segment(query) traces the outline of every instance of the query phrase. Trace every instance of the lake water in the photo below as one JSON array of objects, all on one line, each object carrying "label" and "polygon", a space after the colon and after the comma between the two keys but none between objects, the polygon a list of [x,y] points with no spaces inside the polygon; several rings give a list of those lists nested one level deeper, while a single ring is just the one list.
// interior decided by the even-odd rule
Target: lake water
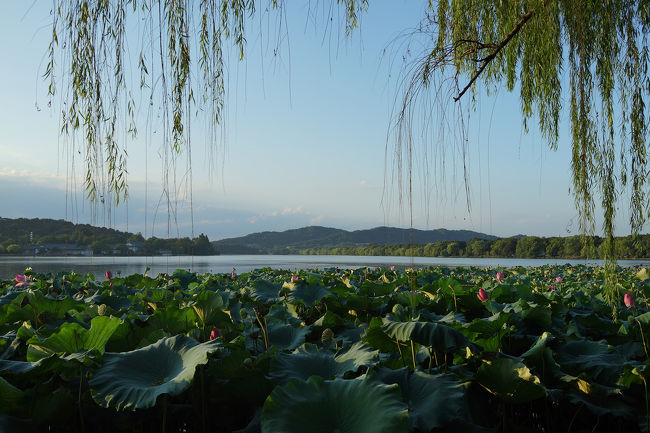
[{"label": "lake water", "polygon": [[[500,267],[533,266],[570,264],[575,265],[603,265],[601,260],[526,259],[488,258],[424,258],[369,256],[287,255],[223,255],[213,256],[125,257],[38,257],[10,256],[0,257],[0,279],[7,279],[23,272],[28,266],[38,273],[65,271],[74,271],[80,274],[93,273],[97,279],[104,279],[105,270],[111,270],[114,276],[142,273],[149,267],[148,275],[153,276],[163,273],[170,273],[177,269],[184,269],[200,273],[230,273],[234,266],[238,274],[265,267],[286,269],[290,270],[337,267],[344,269],[352,269],[362,267],[388,267],[394,264],[397,268],[434,266],[455,267]],[[618,262],[622,266],[635,266],[650,267],[650,260],[622,260]]]}]

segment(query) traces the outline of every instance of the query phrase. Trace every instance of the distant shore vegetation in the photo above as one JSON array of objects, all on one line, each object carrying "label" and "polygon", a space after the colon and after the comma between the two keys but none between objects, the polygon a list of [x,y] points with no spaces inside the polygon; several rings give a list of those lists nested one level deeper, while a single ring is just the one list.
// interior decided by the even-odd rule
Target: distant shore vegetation
[{"label": "distant shore vegetation", "polygon": [[0,218],[0,254],[13,255],[46,256],[95,256],[180,255],[213,255],[218,254],[205,234],[201,234],[197,237],[167,238],[150,237],[146,239],[139,233],[124,232],[109,228],[97,227],[86,224],[74,224],[63,220],[41,219],[16,219]]},{"label": "distant shore vegetation", "polygon": [[[568,237],[545,237],[527,236],[516,238],[502,238],[494,240],[490,240],[475,238],[468,242],[458,241],[438,241],[433,243],[412,245],[407,244],[389,245],[341,246],[302,249],[295,251],[289,249],[289,253],[311,255],[391,256],[440,257],[467,257],[471,258],[492,257],[532,258],[601,259],[604,255],[604,239],[599,237],[585,237],[577,235]],[[650,234],[643,235],[619,237],[615,238],[615,246],[619,259],[641,259],[650,257]]]}]

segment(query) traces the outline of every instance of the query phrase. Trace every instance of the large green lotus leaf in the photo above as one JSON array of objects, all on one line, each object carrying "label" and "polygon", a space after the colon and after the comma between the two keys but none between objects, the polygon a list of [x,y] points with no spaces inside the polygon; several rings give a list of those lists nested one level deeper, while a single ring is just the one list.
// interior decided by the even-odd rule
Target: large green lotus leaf
[{"label": "large green lotus leaf", "polygon": [[284,384],[292,380],[306,380],[312,376],[319,376],[325,379],[342,378],[348,371],[356,371],[361,365],[373,365],[376,361],[378,353],[364,343],[355,343],[348,351],[335,356],[330,350],[320,349],[315,345],[307,344],[290,353],[280,353],[272,360],[269,375],[270,379],[279,384]]},{"label": "large green lotus leaf", "polygon": [[365,379],[324,381],[322,378],[313,376],[305,382],[293,381],[284,386],[275,388],[264,404],[261,423],[263,433],[329,433],[333,432],[348,433],[407,433],[409,425],[407,405],[401,400],[398,385],[387,385]]},{"label": "large green lotus leaf", "polygon": [[509,403],[523,403],[546,396],[546,389],[541,383],[538,377],[532,374],[526,365],[513,359],[507,358],[497,358],[493,360],[485,361],[479,368],[475,376],[476,381],[489,391]]},{"label": "large green lotus leaf", "polygon": [[372,366],[377,362],[379,351],[374,349],[364,342],[359,341],[355,343],[346,351],[336,355],[336,360],[339,362],[344,362],[348,360],[352,360],[356,366]]},{"label": "large green lotus leaf", "polygon": [[424,432],[428,432],[435,428],[443,428],[461,421],[471,421],[465,395],[468,384],[461,383],[453,374],[444,374],[432,375],[419,371],[413,372],[406,368],[395,370],[381,368],[377,373],[376,378],[387,384],[398,384],[402,392],[403,399],[407,402],[409,407],[410,429]]},{"label": "large green lotus leaf", "polygon": [[314,326],[325,328],[336,328],[342,326],[344,322],[342,318],[338,314],[328,311],[316,321],[314,322]]},{"label": "large green lotus leaf", "polygon": [[365,280],[359,289],[359,294],[370,296],[374,297],[387,295],[391,293],[395,290],[396,284],[394,281],[393,283],[387,282],[385,283],[381,282],[371,281]]},{"label": "large green lotus leaf", "polygon": [[269,323],[267,327],[268,337],[270,346],[274,346],[280,350],[292,350],[303,344],[307,335],[311,332],[311,327],[307,326],[295,327],[289,324]]},{"label": "large green lotus leaf", "polygon": [[276,284],[266,280],[262,279],[258,279],[253,282],[253,284],[245,289],[254,300],[266,303],[278,302],[280,299],[279,293],[282,286],[281,284]]},{"label": "large green lotus leaf", "polygon": [[168,304],[166,308],[156,310],[152,316],[148,320],[149,325],[153,327],[153,329],[162,329],[172,335],[185,333],[194,328],[196,328],[196,324],[198,317],[193,308],[189,307],[179,309],[175,304]]},{"label": "large green lotus leaf", "polygon": [[577,340],[568,342],[557,349],[555,360],[568,372],[572,374],[579,375],[582,373],[586,373],[592,378],[604,384],[615,384],[623,370],[625,359],[619,353],[611,353],[608,345],[604,342],[598,342],[587,340]]},{"label": "large green lotus leaf", "polygon": [[416,321],[404,322],[397,322],[386,319],[384,319],[382,328],[390,338],[396,339],[402,341],[407,341],[412,340],[420,344],[448,353],[456,351],[459,349],[473,345],[462,333],[455,329],[448,326],[437,323]]},{"label": "large green lotus leaf", "polygon": [[333,353],[328,350],[321,350],[315,345],[308,344],[295,350],[291,353],[279,353],[271,362],[269,377],[273,382],[282,385],[292,380],[306,380],[312,376],[319,376],[325,379],[342,378],[345,373],[349,371],[356,371],[357,367],[352,359],[348,359],[343,361],[337,362]]},{"label": "large green lotus leaf", "polygon": [[40,320],[43,321],[63,318],[68,311],[74,309],[81,311],[87,307],[82,303],[74,300],[68,296],[63,296],[59,298],[55,298],[50,296],[45,296],[37,292],[27,294],[27,301],[22,302],[28,302],[34,311],[38,313]]},{"label": "large green lotus leaf", "polygon": [[322,298],[333,295],[330,291],[323,286],[318,284],[307,284],[303,282],[294,283],[294,287],[288,292],[286,297],[289,302],[296,303],[302,303],[307,307],[311,307],[319,303]]},{"label": "large green lotus leaf", "polygon": [[0,411],[10,415],[17,415],[23,408],[25,397],[24,392],[11,384],[0,375]]},{"label": "large green lotus leaf", "polygon": [[362,340],[367,343],[374,348],[384,353],[391,353],[397,350],[397,344],[395,340],[391,339],[381,327],[371,325],[367,330],[363,333]]},{"label": "large green lotus leaf", "polygon": [[553,339],[553,338],[549,332],[544,332],[537,340],[528,351],[522,354],[521,356],[527,365],[536,368],[539,373],[543,375],[543,379],[550,379],[555,374],[559,374],[559,365],[554,361],[552,350],[546,344]]},{"label": "large green lotus leaf", "polygon": [[204,326],[214,325],[217,316],[225,307],[222,297],[218,293],[208,290],[206,290],[200,294],[192,305],[197,315],[202,322]]},{"label": "large green lotus leaf", "polygon": [[464,325],[462,328],[468,332],[475,333],[483,337],[488,337],[502,330],[504,325],[510,317],[510,314],[499,312],[487,318],[478,318],[469,323]]},{"label": "large green lotus leaf", "polygon": [[164,338],[149,346],[129,352],[119,353],[108,352],[104,355],[103,364],[97,371],[89,382],[94,400],[103,407],[114,407],[118,410],[127,409],[148,408],[155,406],[157,397],[162,394],[177,395],[186,390],[192,383],[196,367],[208,363],[208,355],[220,349],[221,344],[218,339],[199,344],[196,340],[182,335]]},{"label": "large green lotus leaf", "polygon": [[76,323],[65,323],[61,325],[58,331],[42,341],[37,336],[33,337],[28,341],[29,345],[27,352],[27,361],[34,362],[52,355],[65,353],[72,354],[79,352],[86,352],[94,350],[101,354],[103,353],[106,343],[120,324],[121,320],[115,317],[97,316],[92,319],[90,329],[86,329]]},{"label": "large green lotus leaf", "polygon": [[23,374],[33,372],[43,373],[49,371],[56,370],[64,361],[56,356],[53,355],[49,357],[40,359],[35,362],[12,360],[0,360],[0,373],[7,372],[13,374]]}]

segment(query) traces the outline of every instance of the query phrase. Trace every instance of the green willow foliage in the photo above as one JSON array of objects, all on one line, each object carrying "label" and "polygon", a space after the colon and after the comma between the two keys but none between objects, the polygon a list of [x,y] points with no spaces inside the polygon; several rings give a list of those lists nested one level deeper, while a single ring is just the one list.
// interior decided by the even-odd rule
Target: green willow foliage
[{"label": "green willow foliage", "polygon": [[[94,1],[54,0],[52,34],[45,75],[49,82],[49,95],[57,95],[58,75],[63,76],[62,115],[62,134],[69,135],[79,132],[83,139],[83,147],[75,142],[72,152],[84,155],[86,171],[85,186],[91,201],[103,200],[104,195],[114,194],[117,202],[127,197],[127,153],[125,141],[120,138],[121,126],[134,138],[137,133],[136,110],[136,92],[144,91],[147,106],[159,104],[164,128],[165,160],[189,147],[189,119],[193,106],[210,114],[214,125],[222,124],[225,91],[224,44],[232,44],[239,52],[240,60],[245,56],[246,30],[256,25],[253,19],[258,10],[282,14],[285,0],[98,0]],[[332,8],[340,6],[345,16],[345,30],[348,35],[357,25],[357,18],[367,7],[367,0],[332,0]],[[138,56],[137,64],[140,74],[139,89],[132,88],[125,78],[134,62],[128,56],[135,52]],[[139,48],[127,43],[127,34],[139,40]],[[198,77],[198,83],[192,82],[191,77]]]},{"label": "green willow foliage", "polygon": [[[650,22],[650,3],[643,0],[514,0],[487,1],[465,0],[430,0],[428,14],[413,35],[428,42],[423,51],[412,55],[408,78],[405,82],[401,109],[395,121],[398,133],[396,152],[399,158],[412,158],[412,142],[413,106],[419,101],[446,97],[458,102],[468,90],[476,97],[476,83],[481,82],[489,91],[504,85],[510,92],[519,87],[521,108],[525,124],[534,117],[551,150],[557,147],[563,98],[567,90],[571,125],[573,188],[582,233],[594,233],[595,198],[600,199],[604,217],[603,231],[610,245],[613,239],[616,204],[619,196],[630,195],[631,232],[639,234],[650,213],[648,194],[648,116],[645,105],[650,89],[648,43],[647,39]],[[569,89],[561,89],[562,85],[568,72]],[[613,245],[606,251],[613,252]]]}]

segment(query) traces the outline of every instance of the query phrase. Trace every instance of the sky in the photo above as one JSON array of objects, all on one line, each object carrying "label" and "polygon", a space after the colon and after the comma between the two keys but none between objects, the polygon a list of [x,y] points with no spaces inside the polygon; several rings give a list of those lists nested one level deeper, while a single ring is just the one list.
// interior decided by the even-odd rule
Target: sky
[{"label": "sky", "polygon": [[[140,128],[138,139],[128,142],[129,200],[116,207],[89,203],[84,197],[82,160],[70,161],[70,138],[59,136],[59,101],[48,107],[47,84],[42,77],[51,30],[50,2],[1,2],[0,7],[0,37],[4,42],[4,65],[0,70],[0,218],[56,218],[162,237],[207,235],[214,240],[270,230],[278,231],[314,225],[353,230],[382,226],[408,227],[411,223],[409,208],[399,201],[391,168],[393,164],[389,131],[403,65],[399,36],[421,20],[427,1],[403,0],[374,0],[361,20],[360,29],[347,39],[337,23],[330,31],[321,27],[323,12],[314,1],[290,0],[285,14],[286,30],[277,56],[263,32],[249,32],[245,61],[238,62],[233,48],[227,67],[226,123],[220,127],[217,157],[212,155],[205,121],[196,118],[192,125],[192,187],[190,196],[186,166],[180,162],[174,173],[177,182],[171,193],[176,200],[175,212],[168,213],[164,198],[160,132],[155,125]],[[579,234],[578,216],[570,190],[570,131],[563,121],[557,151],[550,151],[534,125],[524,133],[517,95],[501,90],[491,94],[479,93],[475,110],[469,112],[465,159],[451,136],[429,143],[416,136],[413,226],[420,229],[466,229],[503,237],[515,235],[562,236]],[[629,234],[625,205],[620,205],[617,234]],[[462,161],[466,161],[471,209],[467,210]],[[436,135],[435,124],[428,137]],[[139,111],[140,122],[146,115]]]}]

